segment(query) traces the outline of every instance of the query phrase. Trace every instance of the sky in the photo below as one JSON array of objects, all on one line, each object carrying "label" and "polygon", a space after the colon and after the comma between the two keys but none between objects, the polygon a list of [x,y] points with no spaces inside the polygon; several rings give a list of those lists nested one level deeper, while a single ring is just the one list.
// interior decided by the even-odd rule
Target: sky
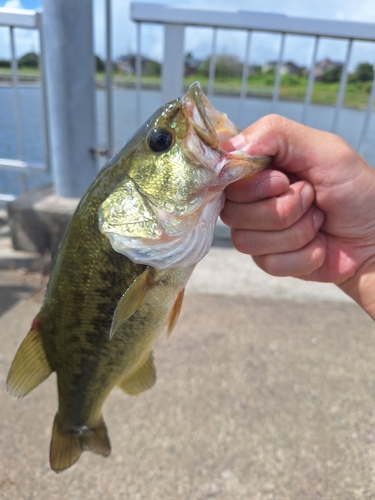
[{"label": "sky", "polygon": [[[211,9],[214,4],[215,10],[245,10],[283,14],[291,16],[374,23],[375,33],[375,0],[282,0],[232,0],[228,9],[228,0],[186,0],[143,0],[143,3],[158,4],[168,4],[174,6]],[[127,53],[135,51],[135,26],[129,18],[130,0],[112,0],[113,26],[113,59]],[[249,63],[262,64],[273,59],[277,59],[280,41],[280,36],[260,33],[253,36]],[[187,28],[185,36],[185,52],[192,52],[199,60],[208,57],[211,49],[212,30],[203,28]],[[304,37],[288,36],[286,41],[284,61],[290,60],[301,66],[308,66],[312,53],[312,39]],[[143,25],[142,30],[142,54],[162,62],[163,48],[162,26],[154,25]],[[246,37],[245,32],[236,32],[232,30],[219,30],[217,53],[224,53],[238,56],[242,61],[245,53]],[[93,0],[94,10],[94,52],[103,57],[105,52],[104,39],[104,12],[105,4],[104,0]],[[344,61],[347,42],[323,39],[319,45],[318,60],[327,57],[337,61]],[[352,70],[358,62],[375,62],[375,44],[360,42],[356,42],[353,47],[350,69]],[[16,43],[18,57],[26,52],[39,50],[38,40],[35,34],[27,30],[17,30]],[[0,7],[35,9],[42,9],[42,0],[0,0]],[[0,58],[9,58],[9,36],[6,30],[0,27]]]}]

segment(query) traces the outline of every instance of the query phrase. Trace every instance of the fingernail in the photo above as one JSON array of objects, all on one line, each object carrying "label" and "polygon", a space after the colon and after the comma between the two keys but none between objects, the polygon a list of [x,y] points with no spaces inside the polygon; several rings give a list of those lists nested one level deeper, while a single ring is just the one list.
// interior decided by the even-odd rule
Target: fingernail
[{"label": "fingernail", "polygon": [[322,232],[318,232],[315,237],[316,238],[320,240],[323,244],[325,247],[327,243],[327,241],[325,236]]},{"label": "fingernail", "polygon": [[324,212],[321,210],[317,208],[316,208],[313,213],[312,215],[315,229],[318,230],[321,226],[323,223],[325,216]]},{"label": "fingernail", "polygon": [[259,193],[262,200],[268,198],[272,196],[277,196],[283,193],[288,189],[289,185],[288,180],[280,177],[274,176],[258,184]]},{"label": "fingernail", "polygon": [[245,145],[245,143],[243,139],[242,134],[240,134],[232,138],[227,142],[230,142],[234,148],[234,149],[238,150],[242,149]]},{"label": "fingernail", "polygon": [[310,183],[306,183],[301,192],[301,200],[303,211],[306,212],[308,208],[309,208],[315,197],[315,193],[313,188]]}]

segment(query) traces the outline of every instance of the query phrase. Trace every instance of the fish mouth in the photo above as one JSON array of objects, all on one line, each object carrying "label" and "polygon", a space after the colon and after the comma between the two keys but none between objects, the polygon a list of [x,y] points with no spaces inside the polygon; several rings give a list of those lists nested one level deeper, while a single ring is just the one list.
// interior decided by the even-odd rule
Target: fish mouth
[{"label": "fish mouth", "polygon": [[185,150],[189,151],[191,156],[195,161],[199,162],[216,174],[216,179],[212,182],[208,191],[217,191],[218,188],[223,189],[229,184],[243,177],[251,175],[267,167],[271,158],[267,156],[253,157],[241,150],[233,151],[229,153],[220,148],[220,144],[239,134],[241,130],[233,124],[226,114],[216,110],[204,94],[199,82],[195,82],[189,88],[187,92],[181,99],[192,133],[188,133],[184,141]]},{"label": "fish mouth", "polygon": [[[220,148],[221,143],[237,134],[241,131],[228,119],[227,115],[216,110],[205,96],[199,83],[192,84],[184,96],[161,108],[162,117],[167,115],[172,129],[181,127],[179,142],[168,153],[172,152],[169,164],[177,172],[163,177],[165,185],[158,184],[161,190],[148,192],[150,174],[146,170],[146,189],[141,189],[135,179],[130,176],[102,202],[99,212],[99,230],[109,238],[113,250],[127,256],[133,263],[146,265],[162,270],[193,266],[203,258],[211,246],[217,219],[225,200],[224,189],[228,184],[265,168],[269,162],[269,157],[252,157],[240,150],[229,153]],[[160,174],[165,172],[165,165],[157,162],[164,157],[155,155],[153,169],[159,168]],[[169,204],[164,203],[163,192],[169,196]]]},{"label": "fish mouth", "polygon": [[189,88],[186,94],[181,99],[187,112],[189,122],[200,139],[211,148],[218,149],[221,143],[240,133],[240,129],[231,122],[225,113],[220,112],[215,109],[204,94],[199,82],[195,82]]}]

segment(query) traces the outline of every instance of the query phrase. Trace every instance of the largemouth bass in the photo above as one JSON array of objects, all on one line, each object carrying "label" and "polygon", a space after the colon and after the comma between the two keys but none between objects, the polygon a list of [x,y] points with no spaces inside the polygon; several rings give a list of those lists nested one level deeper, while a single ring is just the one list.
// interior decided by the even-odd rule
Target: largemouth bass
[{"label": "largemouth bass", "polygon": [[238,130],[226,116],[213,108],[197,83],[192,85],[186,95],[160,108],[118,152],[99,173],[80,202],[56,256],[42,307],[17,353],[10,369],[7,381],[8,392],[22,398],[45,380],[52,372],[57,372],[58,410],[54,420],[50,450],[50,467],[57,472],[67,469],[78,460],[83,450],[90,450],[107,457],[111,448],[102,413],[103,404],[110,392],[116,385],[128,394],[135,395],[153,387],[156,377],[152,349],[154,341],[164,328],[171,333],[179,314],[185,286],[196,264],[208,251],[212,242],[215,224],[224,200],[223,190],[229,183],[265,168],[269,162],[269,157],[251,157],[242,152],[225,153],[219,146],[220,142],[236,134]]}]

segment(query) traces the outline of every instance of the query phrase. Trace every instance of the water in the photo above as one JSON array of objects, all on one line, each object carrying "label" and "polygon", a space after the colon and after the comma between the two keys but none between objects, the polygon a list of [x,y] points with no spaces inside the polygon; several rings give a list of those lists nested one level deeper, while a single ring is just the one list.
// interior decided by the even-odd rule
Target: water
[{"label": "water", "polygon": [[[39,162],[44,162],[44,142],[41,91],[39,87],[22,87],[19,89],[22,139],[22,152],[24,160]],[[120,148],[124,143],[138,128],[136,117],[136,97],[134,89],[114,89],[114,101],[115,149]],[[214,96],[211,101],[216,108],[227,113],[234,122],[243,128],[271,111],[271,100],[248,98],[240,109],[238,99],[230,96]],[[13,94],[12,89],[8,87],[0,87],[0,158],[18,158],[15,128]],[[342,108],[337,133],[350,143],[353,147],[357,148],[364,117],[364,111],[354,109]],[[333,106],[313,105],[309,108],[307,125],[324,130],[330,130],[334,111]],[[97,130],[98,146],[106,146],[105,90],[96,90]],[[141,99],[140,123],[144,122],[161,104],[160,91],[143,91]],[[15,194],[22,192],[21,174],[10,171],[0,171],[0,193]],[[297,121],[301,121],[303,104],[289,101],[282,101],[277,104],[276,112]],[[362,152],[366,160],[375,167],[375,145],[372,139],[375,135],[375,120],[372,118]],[[26,180],[29,190],[51,182],[51,176],[47,173],[39,172],[26,174]],[[101,161],[99,167],[105,162]]]}]

